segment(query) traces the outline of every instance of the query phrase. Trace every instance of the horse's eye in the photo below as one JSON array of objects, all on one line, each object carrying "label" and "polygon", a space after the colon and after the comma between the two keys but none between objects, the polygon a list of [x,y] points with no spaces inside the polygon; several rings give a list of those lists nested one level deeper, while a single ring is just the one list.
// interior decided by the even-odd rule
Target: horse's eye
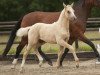
[{"label": "horse's eye", "polygon": [[67,11],[68,14],[70,14],[70,11]]}]

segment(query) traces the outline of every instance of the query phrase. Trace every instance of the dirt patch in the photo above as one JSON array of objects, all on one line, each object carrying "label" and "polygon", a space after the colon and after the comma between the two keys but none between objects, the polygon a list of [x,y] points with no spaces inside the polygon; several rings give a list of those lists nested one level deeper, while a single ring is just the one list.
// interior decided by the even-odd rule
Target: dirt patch
[{"label": "dirt patch", "polygon": [[46,62],[42,65],[41,69],[38,65],[37,62],[31,61],[27,61],[24,68],[24,72],[22,73],[19,72],[21,62],[20,64],[20,61],[16,67],[16,69],[11,69],[11,64],[12,66],[11,61],[0,61],[0,75],[100,75],[100,65],[95,65],[95,59],[90,59],[92,60],[80,61],[80,67],[78,68],[75,67],[75,62],[73,61],[64,61],[63,63],[63,67],[58,69],[57,69],[55,65],[56,65],[56,63],[54,60],[53,65],[55,66],[49,66]]}]

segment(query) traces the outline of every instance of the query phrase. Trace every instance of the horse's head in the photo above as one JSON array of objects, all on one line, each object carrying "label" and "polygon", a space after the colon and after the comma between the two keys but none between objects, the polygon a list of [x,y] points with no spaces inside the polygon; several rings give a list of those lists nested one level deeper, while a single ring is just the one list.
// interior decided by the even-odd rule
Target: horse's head
[{"label": "horse's head", "polygon": [[73,2],[71,5],[67,5],[67,7],[63,2],[63,5],[65,10],[64,14],[65,12],[65,16],[66,16],[71,20],[75,20],[76,18],[75,14],[74,13],[74,9],[72,8],[73,6]]}]

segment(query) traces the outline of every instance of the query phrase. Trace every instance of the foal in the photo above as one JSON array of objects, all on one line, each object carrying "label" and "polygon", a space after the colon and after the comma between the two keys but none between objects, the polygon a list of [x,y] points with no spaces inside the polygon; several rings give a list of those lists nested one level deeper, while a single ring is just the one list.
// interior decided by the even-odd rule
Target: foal
[{"label": "foal", "polygon": [[26,35],[28,35],[28,44],[26,50],[23,55],[23,58],[21,66],[21,71],[22,71],[26,58],[28,54],[32,47],[34,48],[34,52],[35,51],[37,56],[38,56],[40,63],[41,66],[43,59],[40,54],[39,54],[37,49],[39,49],[37,48],[43,44],[39,43],[39,40],[42,40],[48,43],[51,43],[60,45],[60,49],[58,53],[57,66],[58,68],[60,65],[60,59],[64,51],[64,48],[68,48],[73,54],[74,58],[76,62],[76,66],[79,66],[79,60],[75,52],[75,50],[72,46],[67,43],[69,39],[70,35],[69,30],[69,20],[73,20],[76,19],[76,16],[75,16],[73,8],[72,9],[73,4],[65,6],[67,5],[63,4],[64,8],[61,13],[59,19],[55,22],[51,24],[39,23],[37,23],[29,27],[24,28],[20,28],[17,32],[17,36],[22,37]]}]

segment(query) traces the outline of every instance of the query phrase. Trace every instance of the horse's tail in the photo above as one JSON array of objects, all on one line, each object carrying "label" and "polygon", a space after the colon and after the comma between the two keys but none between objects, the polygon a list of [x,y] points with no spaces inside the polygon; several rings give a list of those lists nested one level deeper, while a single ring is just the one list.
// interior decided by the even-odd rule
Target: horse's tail
[{"label": "horse's tail", "polygon": [[21,28],[17,31],[16,35],[19,37],[22,37],[28,35],[28,32],[31,26],[28,27],[22,28]]},{"label": "horse's tail", "polygon": [[2,55],[4,57],[6,57],[7,53],[8,53],[13,43],[16,36],[16,33],[17,31],[20,27],[23,17],[19,19],[19,20],[15,25],[15,26],[11,32],[10,36],[5,49],[4,50],[4,51]]}]

